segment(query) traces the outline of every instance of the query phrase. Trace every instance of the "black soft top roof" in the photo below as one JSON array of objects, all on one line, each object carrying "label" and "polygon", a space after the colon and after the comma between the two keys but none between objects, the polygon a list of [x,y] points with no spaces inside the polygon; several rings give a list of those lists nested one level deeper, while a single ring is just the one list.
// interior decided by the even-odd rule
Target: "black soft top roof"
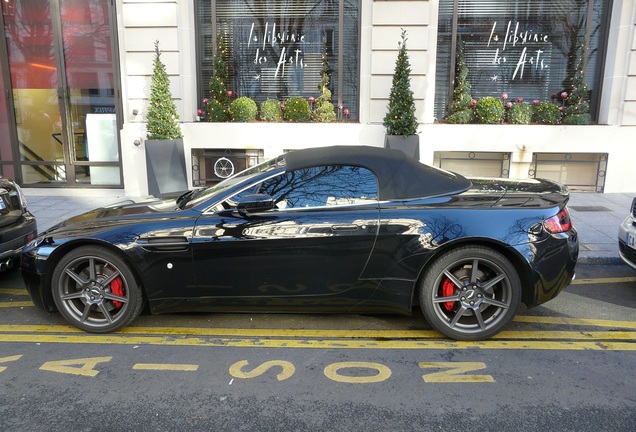
[{"label": "black soft top roof", "polygon": [[441,195],[463,192],[471,186],[471,182],[461,175],[445,171],[423,164],[401,151],[397,150],[366,146],[333,146],[294,151],[285,154],[286,170],[288,171],[322,165],[347,165],[364,167],[373,172],[379,180],[379,200],[408,199]]}]

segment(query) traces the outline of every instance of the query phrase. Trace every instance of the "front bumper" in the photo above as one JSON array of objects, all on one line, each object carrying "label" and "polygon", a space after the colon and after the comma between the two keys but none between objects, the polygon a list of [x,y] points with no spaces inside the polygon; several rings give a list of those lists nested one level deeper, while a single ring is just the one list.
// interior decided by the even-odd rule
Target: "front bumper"
[{"label": "front bumper", "polygon": [[46,282],[45,281],[45,276],[36,272],[25,270],[23,265],[21,273],[26,288],[35,306],[43,311],[53,312],[57,311],[52,295],[50,290],[45,289]]}]

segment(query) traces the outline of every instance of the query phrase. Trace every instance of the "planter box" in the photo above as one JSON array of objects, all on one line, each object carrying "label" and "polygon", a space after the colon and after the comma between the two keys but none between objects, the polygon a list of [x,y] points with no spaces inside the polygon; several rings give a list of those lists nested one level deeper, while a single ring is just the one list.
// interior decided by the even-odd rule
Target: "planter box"
[{"label": "planter box", "polygon": [[385,148],[400,150],[417,160],[420,160],[419,135],[401,136],[403,135],[386,135],[385,140]]},{"label": "planter box", "polygon": [[148,185],[148,193],[154,196],[158,196],[172,194],[188,190],[186,166],[183,139],[177,139],[173,140],[145,140],[145,146],[146,162]]}]

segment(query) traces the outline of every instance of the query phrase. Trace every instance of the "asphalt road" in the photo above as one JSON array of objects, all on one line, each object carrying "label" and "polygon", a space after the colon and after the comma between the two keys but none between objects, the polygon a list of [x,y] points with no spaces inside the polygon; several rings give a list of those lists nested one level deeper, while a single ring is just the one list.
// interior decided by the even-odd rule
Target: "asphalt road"
[{"label": "asphalt road", "polygon": [[552,302],[521,313],[505,331],[490,341],[463,343],[446,340],[429,328],[418,311],[413,316],[241,315],[214,314],[142,316],[130,327],[114,335],[89,335],[66,325],[59,315],[37,311],[28,300],[18,272],[0,274],[0,431],[293,431],[474,431],[497,430],[552,431],[636,431],[636,273],[624,266],[579,266],[575,283]]}]

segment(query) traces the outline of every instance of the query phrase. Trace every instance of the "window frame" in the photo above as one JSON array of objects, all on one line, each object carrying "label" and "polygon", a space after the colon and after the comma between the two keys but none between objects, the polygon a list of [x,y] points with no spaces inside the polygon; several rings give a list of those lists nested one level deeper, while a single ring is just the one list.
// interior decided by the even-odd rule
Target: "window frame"
[{"label": "window frame", "polygon": [[[602,99],[605,66],[607,58],[607,47],[611,23],[611,18],[614,0],[607,0],[607,18],[603,30],[598,37],[598,46],[601,47],[596,66],[598,70],[598,81],[595,86],[596,91],[592,92],[590,100],[590,113],[594,124],[598,123],[600,107]],[[446,97],[447,103],[443,114],[445,118],[450,112],[454,94],[454,84],[456,72],[456,62],[459,12],[459,0],[453,0],[452,26],[451,33],[450,60],[450,65],[448,79],[448,91]],[[584,42],[586,47],[590,46],[594,9],[596,0],[588,0]],[[587,49],[584,54],[583,63],[583,70],[587,69],[589,53]],[[515,2],[519,2],[522,0],[511,0]]]},{"label": "window frame", "polygon": [[[202,2],[209,2],[211,10],[211,23],[204,23],[199,8],[194,7],[194,15],[196,62],[196,79],[201,81],[197,86],[197,102],[209,97],[207,90],[208,83],[203,81],[203,74],[202,61],[204,50],[201,43],[202,25],[211,24],[211,41],[214,56],[216,53],[218,29],[216,0],[202,0]],[[338,39],[336,43],[338,48],[337,58],[338,66],[334,72],[337,76],[336,82],[331,82],[333,90],[332,101],[337,114],[339,107],[347,108],[348,101],[343,100],[345,80],[345,57],[344,53],[345,47],[344,33],[345,23],[345,0],[338,0]],[[361,97],[360,93],[361,87],[361,45],[362,25],[361,21],[362,11],[362,0],[351,0],[350,2],[357,5],[357,52],[355,70],[356,81],[354,90],[355,96],[355,118],[352,114],[347,120],[356,123],[360,120]]]}]

